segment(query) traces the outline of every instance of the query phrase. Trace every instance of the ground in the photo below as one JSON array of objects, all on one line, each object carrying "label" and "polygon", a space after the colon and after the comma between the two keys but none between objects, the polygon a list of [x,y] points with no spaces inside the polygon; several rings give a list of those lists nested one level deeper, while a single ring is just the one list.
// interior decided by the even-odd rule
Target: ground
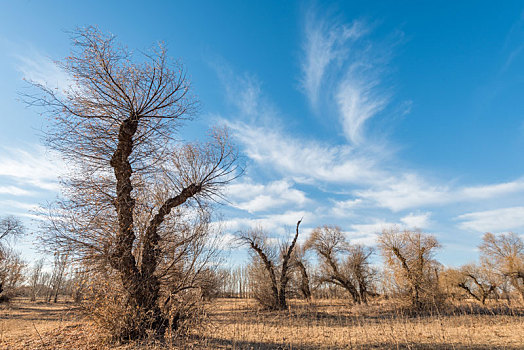
[{"label": "ground", "polygon": [[176,345],[133,344],[121,345],[112,344],[87,318],[82,316],[79,306],[65,302],[54,304],[36,303],[21,299],[0,307],[0,349],[121,349],[209,349],[389,349],[524,349],[524,317],[521,308],[501,312],[494,308],[482,315],[469,313],[467,308],[448,314],[430,314],[415,317],[392,311],[388,303],[376,302],[366,307],[349,305],[343,300],[329,300],[317,301],[310,304],[294,300],[288,312],[270,312],[259,310],[253,301],[234,299],[218,299],[207,306],[208,324],[194,332],[189,339]]}]

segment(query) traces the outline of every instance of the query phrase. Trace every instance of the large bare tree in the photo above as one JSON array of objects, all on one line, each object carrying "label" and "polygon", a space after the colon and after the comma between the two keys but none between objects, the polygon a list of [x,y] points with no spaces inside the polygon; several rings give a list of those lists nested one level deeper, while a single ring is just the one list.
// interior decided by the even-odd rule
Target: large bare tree
[{"label": "large bare tree", "polygon": [[440,264],[434,258],[435,250],[441,246],[434,236],[417,231],[404,230],[402,231],[394,227],[390,229],[384,229],[378,240],[380,251],[385,259],[386,266],[391,269],[399,287],[407,286],[407,293],[410,297],[413,306],[418,308],[423,305],[423,299],[435,296],[438,289],[438,281],[436,273]]},{"label": "large bare tree", "polygon": [[509,280],[512,286],[520,295],[523,302],[524,300],[524,241],[517,235],[513,233],[495,235],[491,233],[486,233],[480,246],[481,258],[484,264],[502,275]]},{"label": "large bare tree", "polygon": [[121,337],[130,338],[143,336],[148,329],[155,329],[160,336],[169,322],[160,309],[161,279],[170,274],[169,267],[180,266],[167,256],[199,233],[182,226],[191,221],[188,217],[200,217],[182,212],[190,207],[205,211],[205,202],[220,195],[220,188],[239,174],[238,155],[225,129],[213,129],[209,134],[209,141],[196,143],[181,142],[177,133],[182,121],[194,116],[196,102],[189,94],[190,85],[182,65],[170,60],[163,45],[151,51],[137,55],[118,43],[113,36],[107,36],[92,27],[74,32],[72,54],[57,64],[69,75],[70,83],[67,88],[55,89],[44,84],[34,83],[41,93],[25,96],[30,105],[41,106],[53,121],[47,135],[47,145],[61,153],[68,166],[69,174],[64,183],[64,197],[48,215],[51,219],[46,240],[56,248],[70,250],[72,255],[116,272],[126,293],[126,304],[140,316],[148,315],[148,322],[139,323]]},{"label": "large bare tree", "polygon": [[290,271],[293,265],[293,259],[292,255],[296,245],[299,234],[299,227],[302,220],[298,220],[296,227],[296,231],[291,243],[282,245],[277,253],[275,247],[268,241],[267,237],[263,231],[259,229],[253,229],[239,233],[238,239],[239,243],[250,248],[254,254],[255,266],[260,268],[260,277],[252,279],[254,283],[260,283],[268,285],[269,292],[263,291],[260,295],[254,294],[260,303],[269,308],[283,310],[287,308],[287,302],[286,295],[288,291],[287,288],[290,278]]},{"label": "large bare tree", "polygon": [[294,268],[298,272],[300,281],[299,286],[300,292],[306,301],[310,301],[312,295],[310,285],[310,278],[308,270],[309,265],[306,256],[307,250],[305,245],[297,243],[293,251],[292,256],[292,264]]},{"label": "large bare tree", "polygon": [[494,274],[487,266],[479,266],[475,264],[468,264],[461,267],[459,271],[459,278],[457,282],[458,287],[462,288],[466,292],[468,296],[472,297],[480,302],[484,305],[488,297],[495,292],[498,285],[496,276]]},{"label": "large bare tree", "polygon": [[346,290],[351,296],[353,301],[357,303],[367,303],[367,297],[370,292],[370,287],[375,271],[371,268],[369,259],[373,251],[371,248],[358,245],[351,245],[340,228],[341,227],[325,225],[315,229],[306,243],[306,247],[316,252],[321,262],[320,269],[320,281],[326,283],[334,284]]}]

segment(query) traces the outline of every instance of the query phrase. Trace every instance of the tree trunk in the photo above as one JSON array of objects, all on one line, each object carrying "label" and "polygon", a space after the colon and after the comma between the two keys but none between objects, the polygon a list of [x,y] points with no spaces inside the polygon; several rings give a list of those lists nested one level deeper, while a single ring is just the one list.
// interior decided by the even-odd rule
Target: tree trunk
[{"label": "tree trunk", "polygon": [[301,274],[301,291],[305,299],[309,301],[311,298],[311,293],[309,285],[310,284],[309,277],[307,273],[307,271],[303,263],[299,261],[297,264],[299,268],[299,270]]}]

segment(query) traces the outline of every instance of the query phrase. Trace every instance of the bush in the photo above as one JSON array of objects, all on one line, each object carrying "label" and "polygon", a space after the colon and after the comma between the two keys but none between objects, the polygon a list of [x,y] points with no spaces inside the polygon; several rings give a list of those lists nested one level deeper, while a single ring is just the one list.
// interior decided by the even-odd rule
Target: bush
[{"label": "bush", "polygon": [[115,283],[115,279],[107,278],[96,278],[88,286],[83,305],[84,310],[94,321],[97,326],[106,331],[109,338],[113,341],[125,343],[137,338],[138,334],[142,335],[148,329],[146,338],[153,339],[158,338],[159,335],[171,340],[187,334],[189,330],[193,330],[203,324],[204,314],[202,299],[199,289],[188,289],[175,295],[163,296],[161,305],[164,305],[160,311],[162,318],[158,319],[158,312],[150,312],[131,307],[127,301],[126,292],[119,283]]}]

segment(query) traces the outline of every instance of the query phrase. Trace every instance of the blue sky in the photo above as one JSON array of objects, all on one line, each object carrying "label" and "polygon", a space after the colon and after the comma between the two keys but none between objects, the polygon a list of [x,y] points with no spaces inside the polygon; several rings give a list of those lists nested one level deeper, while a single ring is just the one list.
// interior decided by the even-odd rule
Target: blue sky
[{"label": "blue sky", "polygon": [[[373,244],[377,233],[390,226],[417,227],[436,235],[444,246],[438,256],[444,264],[459,265],[476,259],[476,248],[484,231],[524,233],[524,5],[518,1],[490,2],[365,1],[325,2],[172,1],[146,3],[135,1],[91,2],[53,1],[0,1],[0,104],[0,215],[14,214],[22,217],[33,233],[36,229],[30,209],[57,196],[57,178],[62,168],[56,156],[45,150],[39,139],[47,121],[18,101],[18,93],[28,88],[22,78],[44,81],[56,87],[67,79],[52,63],[70,53],[68,32],[79,26],[96,25],[133,49],[147,49],[156,42],[165,41],[172,56],[180,58],[189,72],[194,92],[202,103],[198,119],[181,130],[182,138],[193,139],[213,124],[227,124],[247,160],[247,174],[225,191],[231,204],[221,206],[226,238],[242,227],[261,225],[274,235],[285,237],[297,220],[303,217],[304,236],[319,224],[338,224],[353,242]],[[28,259],[35,257],[31,236],[18,243]]]}]

